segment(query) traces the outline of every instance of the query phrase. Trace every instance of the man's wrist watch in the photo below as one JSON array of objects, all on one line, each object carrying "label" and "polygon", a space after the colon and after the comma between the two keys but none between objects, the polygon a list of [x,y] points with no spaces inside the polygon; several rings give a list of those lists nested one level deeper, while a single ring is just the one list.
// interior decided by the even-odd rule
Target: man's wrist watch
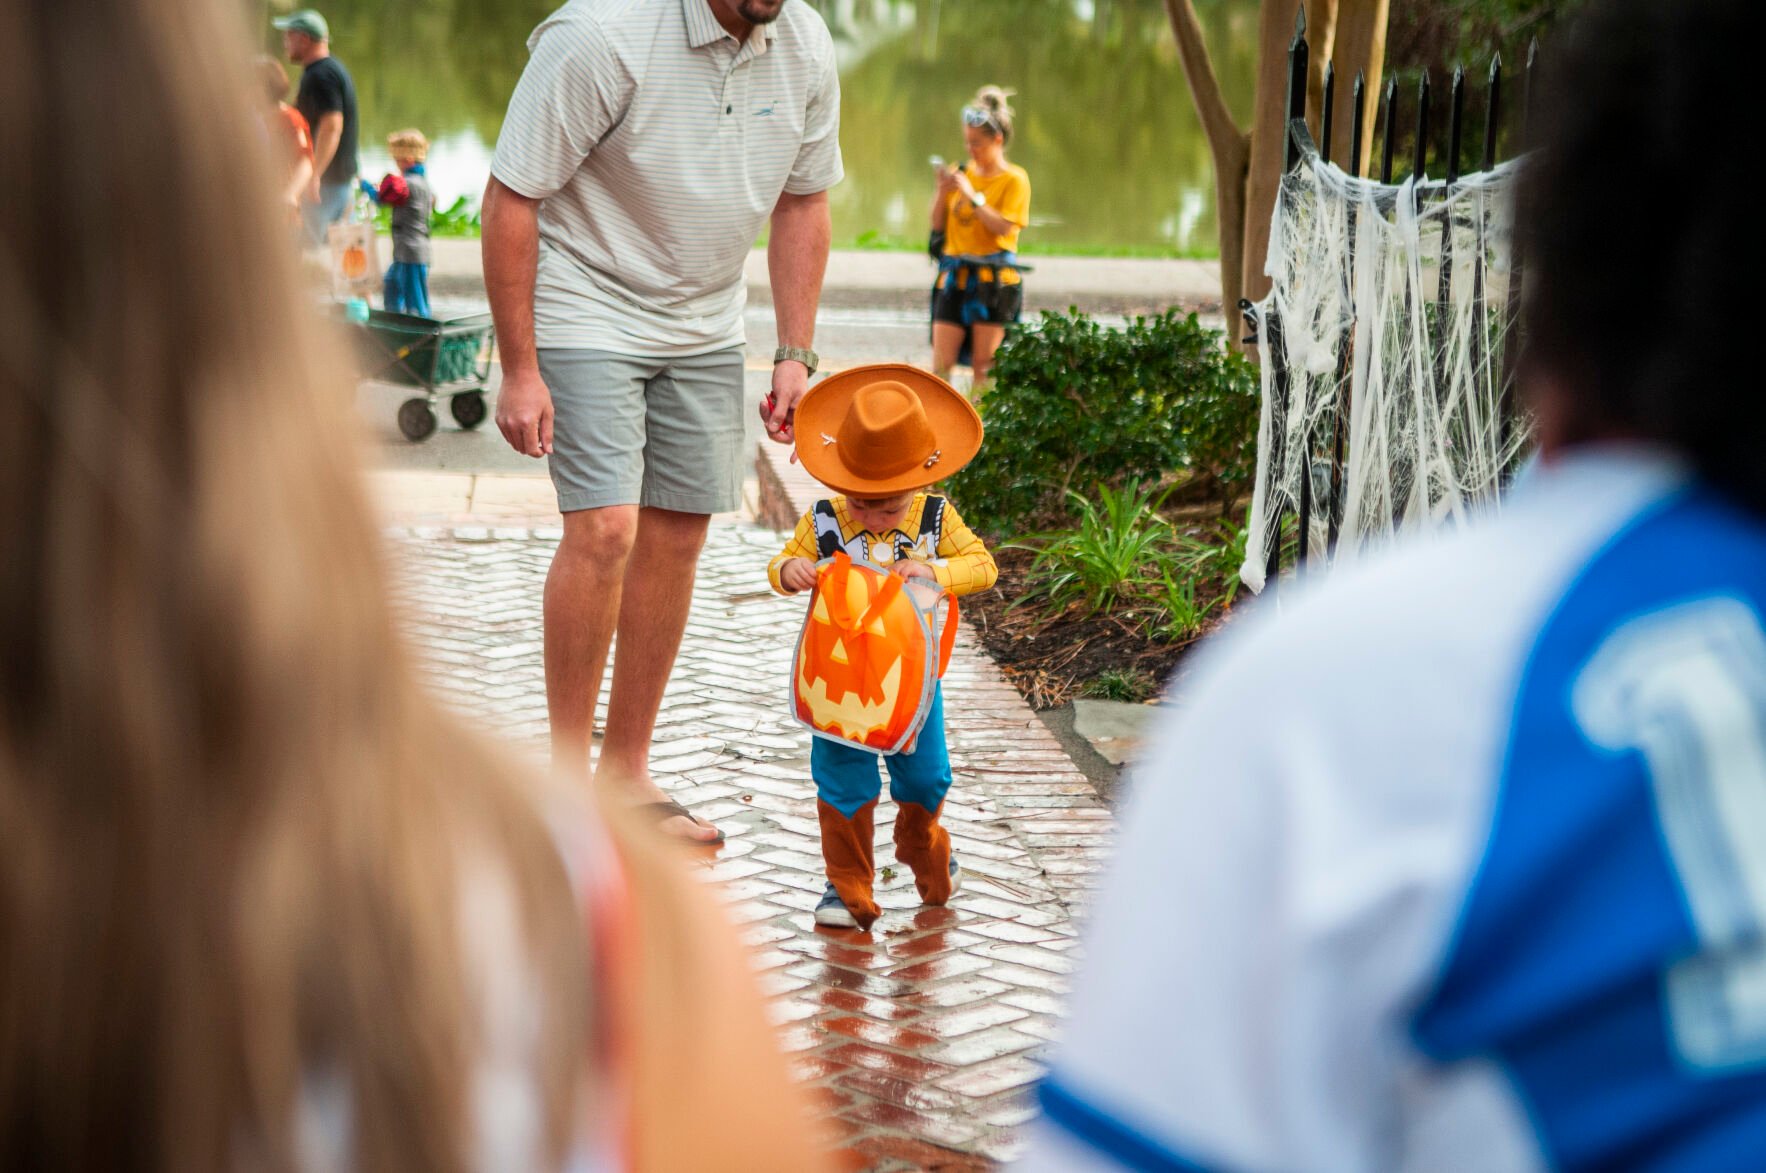
[{"label": "man's wrist watch", "polygon": [[807,373],[813,375],[817,370],[819,359],[815,351],[807,348],[786,346],[780,346],[775,352],[773,361],[775,365],[785,361],[796,361],[807,367]]}]

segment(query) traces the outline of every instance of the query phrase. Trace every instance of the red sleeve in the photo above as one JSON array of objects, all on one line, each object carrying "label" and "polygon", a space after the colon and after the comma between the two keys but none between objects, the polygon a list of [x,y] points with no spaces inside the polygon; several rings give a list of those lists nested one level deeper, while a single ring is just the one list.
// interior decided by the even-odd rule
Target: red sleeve
[{"label": "red sleeve", "polygon": [[389,174],[382,179],[377,198],[378,203],[389,206],[398,206],[407,202],[410,194],[408,185],[401,175]]},{"label": "red sleeve", "polygon": [[293,154],[297,157],[303,157],[311,162],[313,158],[313,146],[308,122],[298,109],[285,104],[280,107],[280,111],[285,121]]}]

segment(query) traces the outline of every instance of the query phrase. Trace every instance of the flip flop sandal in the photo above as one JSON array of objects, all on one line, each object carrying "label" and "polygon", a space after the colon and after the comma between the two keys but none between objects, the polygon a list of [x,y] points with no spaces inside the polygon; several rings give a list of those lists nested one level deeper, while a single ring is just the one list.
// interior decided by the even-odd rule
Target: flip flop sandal
[{"label": "flip flop sandal", "polygon": [[658,824],[670,818],[680,816],[698,825],[711,827],[718,832],[716,838],[711,840],[690,839],[678,836],[668,836],[694,846],[721,846],[726,840],[725,832],[695,815],[675,800],[663,800],[639,805],[638,810],[647,814]]}]

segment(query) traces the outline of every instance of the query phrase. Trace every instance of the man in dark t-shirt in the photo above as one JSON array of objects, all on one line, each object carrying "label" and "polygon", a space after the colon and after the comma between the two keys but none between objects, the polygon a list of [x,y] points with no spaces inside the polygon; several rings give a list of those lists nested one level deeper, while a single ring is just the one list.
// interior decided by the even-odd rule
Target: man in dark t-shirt
[{"label": "man in dark t-shirt", "polygon": [[322,15],[310,8],[273,21],[273,25],[282,32],[286,57],[304,67],[295,106],[306,117],[312,133],[315,176],[313,189],[303,209],[307,240],[310,245],[322,244],[327,226],[342,218],[349,204],[358,169],[357,147],[358,133],[357,101],[353,81],[345,67],[330,53],[328,24]]}]

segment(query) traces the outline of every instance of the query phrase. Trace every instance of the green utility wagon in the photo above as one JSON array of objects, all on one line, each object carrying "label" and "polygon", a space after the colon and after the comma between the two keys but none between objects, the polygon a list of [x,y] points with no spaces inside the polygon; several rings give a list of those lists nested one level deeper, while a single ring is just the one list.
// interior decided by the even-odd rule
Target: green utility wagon
[{"label": "green utility wagon", "polygon": [[363,379],[421,388],[425,394],[408,399],[398,408],[397,421],[401,433],[414,443],[427,439],[437,428],[436,402],[447,395],[451,414],[462,429],[474,429],[486,419],[488,412],[485,395],[495,345],[491,314],[485,313],[444,321],[381,310],[370,310],[367,321],[353,320],[344,312],[345,325],[357,334],[357,370]]}]

